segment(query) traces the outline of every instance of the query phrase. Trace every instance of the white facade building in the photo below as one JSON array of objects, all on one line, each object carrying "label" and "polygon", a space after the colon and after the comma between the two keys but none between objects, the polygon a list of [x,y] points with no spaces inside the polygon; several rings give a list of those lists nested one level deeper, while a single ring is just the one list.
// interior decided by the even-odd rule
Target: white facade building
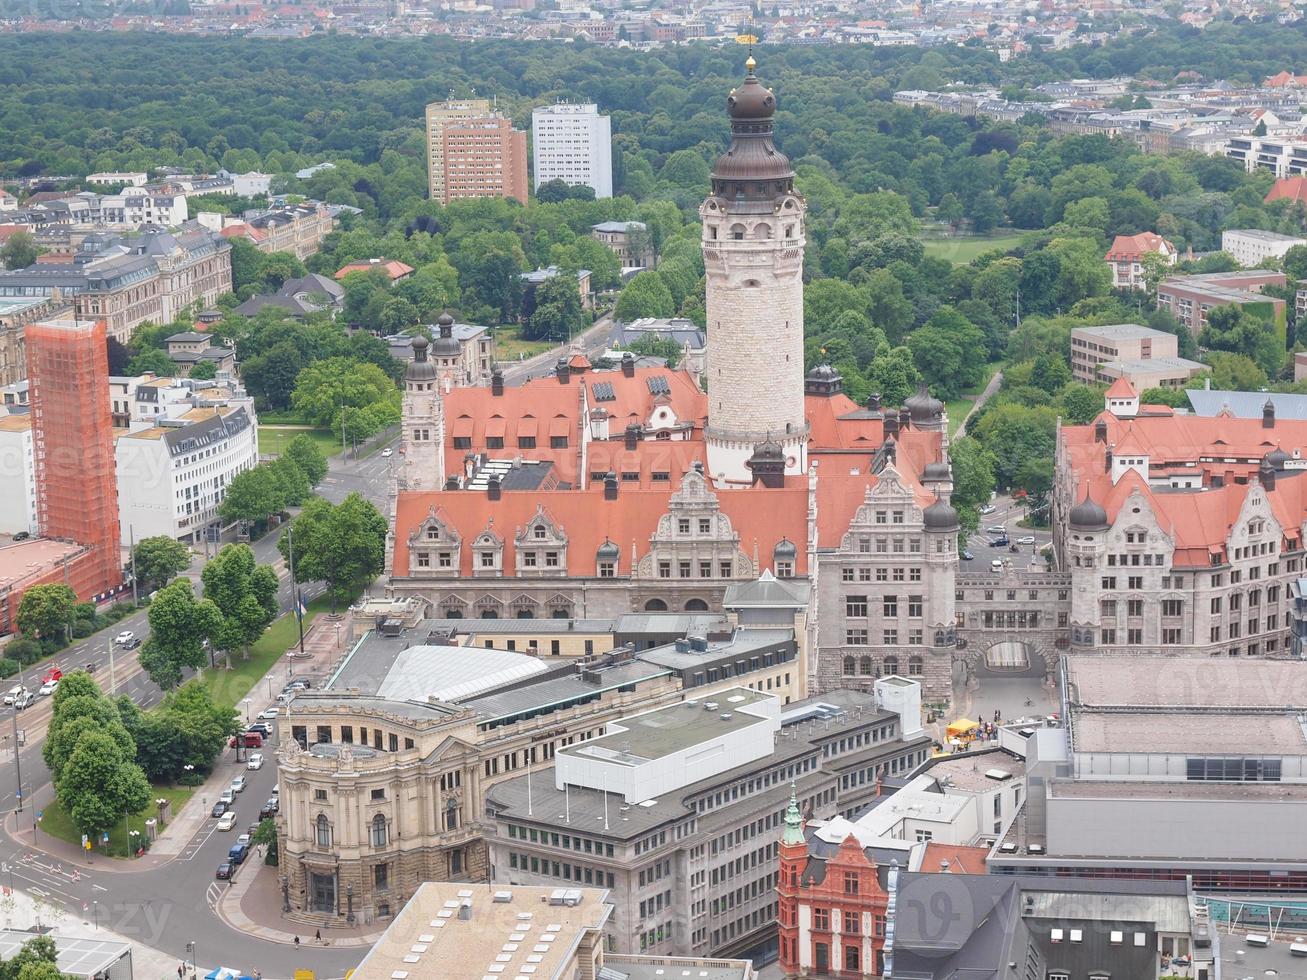
[{"label": "white facade building", "polygon": [[554,179],[561,179],[571,185],[584,185],[594,189],[596,198],[612,198],[611,118],[599,114],[596,104],[559,103],[535,108],[532,115],[532,141],[534,168],[534,188],[538,190],[541,184]]},{"label": "white facade building", "polygon": [[100,172],[91,174],[86,177],[86,183],[101,185],[119,185],[140,187],[147,183],[148,175],[143,172]]},{"label": "white facade building", "polygon": [[1222,250],[1230,254],[1243,267],[1255,267],[1268,258],[1282,258],[1289,249],[1297,245],[1307,244],[1307,239],[1279,234],[1258,229],[1225,230],[1222,234]]},{"label": "white facade building", "polygon": [[34,534],[37,529],[34,459],[30,416],[26,412],[0,416],[0,533],[11,534],[22,531]]}]

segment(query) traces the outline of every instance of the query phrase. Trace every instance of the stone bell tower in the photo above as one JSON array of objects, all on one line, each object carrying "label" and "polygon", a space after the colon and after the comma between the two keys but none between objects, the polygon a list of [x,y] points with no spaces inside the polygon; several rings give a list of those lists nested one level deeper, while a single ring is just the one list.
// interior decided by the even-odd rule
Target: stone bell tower
[{"label": "stone bell tower", "polygon": [[413,359],[406,369],[401,415],[401,443],[403,458],[400,464],[397,483],[398,489],[431,491],[441,489],[444,482],[443,438],[445,433],[438,367],[429,359],[430,344],[426,337],[418,335],[412,339]]},{"label": "stone bell tower", "polygon": [[771,441],[782,448],[787,476],[805,473],[808,428],[804,410],[803,315],[804,198],[794,189],[794,173],[789,161],[772,143],[776,96],[757,79],[753,57],[748,58],[746,79],[726,99],[732,130],[731,146],[716,162],[712,174],[712,192],[700,208],[706,277],[707,343],[706,378],[709,406],[706,440],[709,475],[721,486],[750,484],[748,461],[756,445]]}]

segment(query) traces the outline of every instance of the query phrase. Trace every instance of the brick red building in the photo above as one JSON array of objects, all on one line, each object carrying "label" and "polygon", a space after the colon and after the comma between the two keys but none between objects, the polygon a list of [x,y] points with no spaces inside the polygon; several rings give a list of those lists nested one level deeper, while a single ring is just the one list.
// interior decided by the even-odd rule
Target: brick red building
[{"label": "brick red building", "polygon": [[848,835],[824,860],[811,858],[796,798],[792,796],[780,850],[780,871],[778,879],[779,962],[785,977],[817,976],[839,978],[879,977],[883,971],[886,913],[889,898],[884,877],[888,869],[875,863],[853,833]]}]

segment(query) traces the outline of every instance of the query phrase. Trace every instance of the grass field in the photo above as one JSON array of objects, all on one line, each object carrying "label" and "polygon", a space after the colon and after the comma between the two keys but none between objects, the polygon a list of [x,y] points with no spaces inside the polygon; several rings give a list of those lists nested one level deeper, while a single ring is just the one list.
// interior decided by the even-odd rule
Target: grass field
[{"label": "grass field", "polygon": [[962,236],[947,238],[922,238],[927,255],[945,259],[955,264],[966,264],[982,253],[995,249],[1009,249],[1021,244],[1023,233],[1006,232],[985,236]]},{"label": "grass field", "polygon": [[[129,831],[135,830],[141,835],[137,840],[144,840],[144,823],[147,818],[158,818],[158,809],[153,800],[161,798],[169,800],[171,804],[171,812],[175,817],[194,792],[193,787],[174,787],[157,785],[151,787],[151,802],[141,811],[116,824],[109,832],[110,836],[108,854],[117,857],[128,857],[130,853]],[[39,826],[41,832],[76,845],[80,845],[81,835],[71,818],[57,801],[52,801],[43,811]],[[94,854],[105,854],[105,848],[97,839]]]},{"label": "grass field", "polygon": [[[239,653],[232,654],[232,669],[205,669],[201,682],[205,686],[216,703],[236,708],[272,666],[299,639],[295,616],[289,612],[273,622],[259,640],[252,646],[249,660],[242,660]],[[325,596],[320,596],[308,602],[308,610],[303,620],[306,632],[317,615],[330,610],[330,600]]]},{"label": "grass field", "polygon": [[949,422],[949,433],[950,437],[954,436],[978,396],[984,389],[1000,366],[996,363],[986,365],[984,377],[978,385],[964,393],[957,399],[946,402],[946,409]]},{"label": "grass field", "polygon": [[554,344],[547,341],[526,341],[521,339],[521,327],[514,325],[495,327],[495,355],[498,361],[506,363],[528,358],[552,348]]},{"label": "grass field", "polygon": [[306,428],[285,428],[273,426],[262,425],[258,427],[258,452],[263,455],[280,455],[291,440],[299,435],[308,435],[326,456],[330,456],[339,453],[341,449],[340,441],[330,430]]}]

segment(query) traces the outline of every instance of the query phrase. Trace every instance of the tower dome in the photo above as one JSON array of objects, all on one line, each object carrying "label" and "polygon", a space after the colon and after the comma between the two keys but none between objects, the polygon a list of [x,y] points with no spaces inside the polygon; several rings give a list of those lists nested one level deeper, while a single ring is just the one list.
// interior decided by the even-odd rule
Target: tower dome
[{"label": "tower dome", "polygon": [[459,343],[452,335],[452,330],[454,323],[453,317],[447,313],[442,313],[437,319],[438,333],[432,345],[432,353],[437,356],[458,356],[461,350]]},{"label": "tower dome", "polygon": [[434,381],[437,377],[437,372],[435,367],[428,358],[429,342],[426,337],[419,334],[412,338],[411,343],[413,354],[413,359],[408,366],[405,373],[405,379],[409,382],[421,382]]},{"label": "tower dome", "polygon": [[908,409],[912,423],[930,422],[944,412],[944,403],[930,395],[925,382],[919,384],[917,392],[905,400],[903,408]]},{"label": "tower dome", "polygon": [[727,96],[727,108],[732,127],[732,142],[726,153],[718,158],[712,172],[713,193],[727,198],[774,199],[792,192],[794,173],[788,157],[778,151],[772,142],[773,124],[777,101],[773,92],[761,84],[754,71],[755,64],[751,56],[746,65],[747,73],[743,82]]},{"label": "tower dome", "polygon": [[812,395],[829,396],[840,393],[842,389],[842,377],[837,370],[827,363],[823,363],[813,367],[807,374],[805,378],[805,394]]},{"label": "tower dome", "polygon": [[1104,508],[1092,499],[1090,492],[1087,487],[1083,500],[1072,508],[1069,514],[1069,522],[1072,527],[1081,530],[1105,530],[1108,526],[1107,514]]},{"label": "tower dome", "polygon": [[1284,470],[1291,457],[1279,447],[1278,447],[1266,455],[1264,462],[1269,463],[1274,470],[1280,471]]},{"label": "tower dome", "polygon": [[793,560],[797,555],[797,546],[787,538],[782,538],[775,547],[773,553],[775,559],[782,560]]},{"label": "tower dome", "polygon": [[925,465],[922,476],[924,480],[944,481],[951,480],[951,469],[949,463],[942,461],[935,461]]},{"label": "tower dome", "polygon": [[597,550],[596,557],[598,562],[616,562],[620,557],[620,547],[607,538],[605,540]]},{"label": "tower dome", "polygon": [[960,527],[957,511],[950,505],[937,496],[934,502],[924,509],[923,516],[923,522],[926,530],[935,531],[956,530]]}]

